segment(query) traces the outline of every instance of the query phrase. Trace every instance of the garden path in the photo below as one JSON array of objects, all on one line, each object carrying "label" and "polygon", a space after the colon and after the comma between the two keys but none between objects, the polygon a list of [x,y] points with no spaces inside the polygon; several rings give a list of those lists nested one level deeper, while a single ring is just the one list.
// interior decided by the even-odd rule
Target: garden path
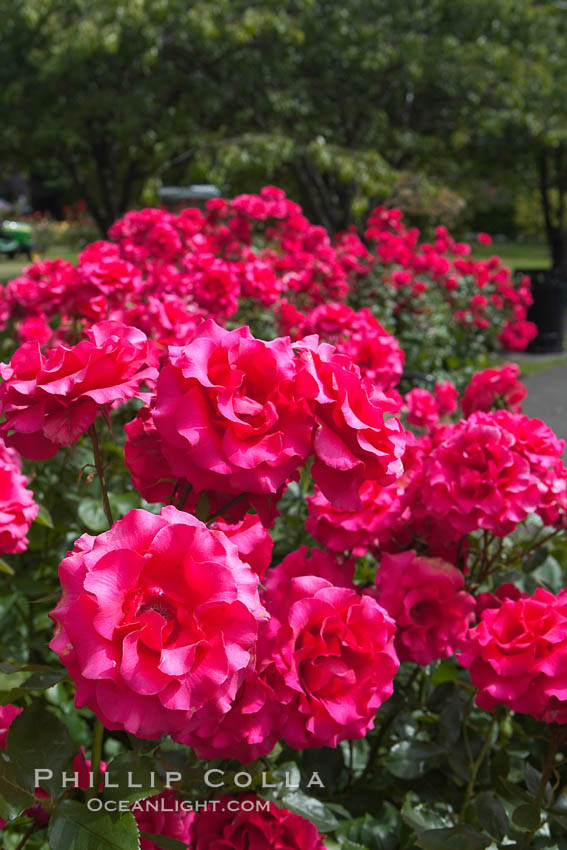
[{"label": "garden path", "polygon": [[523,381],[528,391],[528,395],[523,404],[523,410],[528,416],[540,418],[548,424],[558,436],[567,441],[567,363],[564,362],[527,377]]}]

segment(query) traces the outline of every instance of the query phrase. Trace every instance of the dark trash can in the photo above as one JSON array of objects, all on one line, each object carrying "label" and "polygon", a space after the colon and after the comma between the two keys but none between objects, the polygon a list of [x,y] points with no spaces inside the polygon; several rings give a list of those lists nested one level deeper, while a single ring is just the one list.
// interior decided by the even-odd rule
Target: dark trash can
[{"label": "dark trash can", "polygon": [[538,331],[537,337],[529,343],[527,349],[528,353],[549,353],[562,352],[564,348],[563,342],[565,330],[565,297],[567,285],[566,277],[564,271],[553,269],[549,270],[541,269],[518,269],[515,273],[515,279],[526,275],[530,278],[533,303],[528,311],[527,319],[536,324]]}]

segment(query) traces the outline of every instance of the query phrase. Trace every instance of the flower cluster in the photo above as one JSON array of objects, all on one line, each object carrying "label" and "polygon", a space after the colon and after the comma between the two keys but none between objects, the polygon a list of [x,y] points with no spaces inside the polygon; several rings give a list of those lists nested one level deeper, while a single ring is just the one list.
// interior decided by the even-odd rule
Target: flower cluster
[{"label": "flower cluster", "polygon": [[352,587],[353,563],[339,561],[324,552],[313,550],[310,557],[303,547],[289,555],[276,567],[269,570],[262,599],[271,619],[260,629],[255,673],[245,680],[231,709],[220,724],[204,724],[183,739],[203,758],[232,757],[247,762],[269,752],[281,737],[293,748],[335,746],[342,740],[362,737],[373,725],[377,708],[392,695],[393,679],[399,664],[394,648],[395,623],[376,601]]},{"label": "flower cluster", "polygon": [[378,207],[370,215],[365,237],[374,244],[377,263],[382,267],[384,276],[394,293],[395,312],[415,317],[429,310],[428,299],[435,293],[439,303],[447,306],[452,321],[463,329],[493,335],[493,343],[512,350],[522,350],[536,334],[535,325],[526,321],[527,309],[532,303],[529,278],[525,277],[516,285],[509,267],[502,265],[499,257],[494,256],[487,260],[472,260],[470,245],[455,242],[444,226],[436,228],[434,242],[419,242],[419,230],[405,227],[400,210]]},{"label": "flower cluster", "polygon": [[[33,264],[8,284],[0,300],[0,323],[12,322],[17,339],[45,344],[76,342],[77,334],[92,323],[111,319],[137,327],[162,346],[190,343],[201,321],[210,317],[222,324],[237,314],[245,316],[273,307],[279,318],[280,329],[302,336],[313,331],[351,357],[380,390],[393,388],[400,378],[404,357],[398,343],[384,327],[395,328],[403,347],[412,327],[442,306],[455,341],[462,331],[489,349],[499,345],[521,351],[534,335],[534,328],[525,318],[531,299],[527,277],[517,284],[497,256],[487,261],[472,261],[469,246],[455,242],[444,228],[438,228],[434,244],[420,243],[418,230],[406,228],[399,210],[379,207],[370,215],[366,236],[369,249],[352,229],[331,238],[324,228],[310,223],[300,208],[279,189],[268,185],[257,194],[209,201],[204,211],[188,208],[176,214],[155,208],[130,211],[110,228],[108,241],[95,241],[80,254],[76,265],[62,260],[43,260]],[[362,308],[354,311],[346,299]]]}]

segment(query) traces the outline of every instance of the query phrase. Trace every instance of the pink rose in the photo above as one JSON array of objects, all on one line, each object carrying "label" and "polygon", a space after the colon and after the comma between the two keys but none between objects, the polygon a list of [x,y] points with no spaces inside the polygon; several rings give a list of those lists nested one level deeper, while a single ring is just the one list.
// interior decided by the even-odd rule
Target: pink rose
[{"label": "pink rose", "polygon": [[485,592],[477,594],[476,599],[476,614],[477,618],[481,617],[483,611],[488,608],[500,608],[502,602],[508,599],[517,600],[521,598],[527,598],[529,594],[521,592],[518,587],[511,583],[504,583],[497,588],[493,593]]},{"label": "pink rose", "polygon": [[313,420],[298,384],[296,360],[288,341],[280,338],[270,342],[257,341],[246,327],[228,332],[209,320],[201,325],[193,342],[181,348],[171,347],[168,364],[163,368],[158,379],[154,421],[162,440],[163,453],[175,477],[185,477],[197,492],[209,489],[236,495],[243,493],[275,494],[295,472],[310,452]]},{"label": "pink rose", "polygon": [[87,705],[109,729],[123,729],[144,738],[155,738],[167,733],[175,736],[198,725],[204,718],[226,714],[249,667],[257,638],[258,622],[267,617],[259,602],[256,575],[239,559],[236,547],[219,531],[210,530],[199,520],[170,506],[163,509],[158,517],[144,510],[133,510],[98,537],[83,535],[59,567],[63,596],[51,615],[57,626],[50,646],[60,657],[76,684],[76,706]]},{"label": "pink rose", "polygon": [[446,416],[452,413],[457,409],[458,397],[458,392],[455,386],[450,381],[446,381],[441,383],[436,383],[434,392],[438,407],[439,415],[442,416]]},{"label": "pink rose", "polygon": [[395,403],[363,382],[352,362],[342,355],[335,355],[333,347],[325,344],[317,345],[317,337],[309,337],[298,344],[305,364],[306,375],[313,379],[313,411],[317,425],[313,445],[315,460],[312,467],[312,475],[315,482],[333,505],[346,510],[359,510],[361,506],[359,490],[364,481],[372,479],[384,486],[391,483],[403,473],[401,458],[404,452],[405,440],[400,423],[394,418],[386,418],[387,414],[396,408]]},{"label": "pink rose", "polygon": [[141,382],[154,380],[157,376],[157,357],[152,346],[142,332],[116,322],[103,322],[87,330],[88,339],[72,347],[60,346],[49,351],[46,357],[41,352],[38,343],[25,343],[14,354],[9,365],[0,365],[3,382],[0,386],[0,407],[4,416],[0,431],[7,445],[15,447],[24,457],[41,460],[53,457],[61,446],[73,444],[94,422],[101,409],[115,403],[121,403],[139,394]]},{"label": "pink rose", "polygon": [[532,322],[521,319],[512,319],[507,321],[499,335],[498,339],[500,343],[505,350],[516,351],[523,351],[527,346],[537,335],[537,326]]},{"label": "pink rose", "polygon": [[11,724],[16,717],[23,712],[23,709],[11,704],[0,706],[0,749],[5,750],[9,729]]},{"label": "pink rose", "polygon": [[241,521],[235,524],[230,524],[222,518],[217,519],[211,527],[216,530],[222,531],[229,540],[236,546],[241,560],[249,565],[261,580],[270,564],[273,546],[273,540],[258,516],[247,514]]},{"label": "pink rose", "polygon": [[506,407],[513,413],[521,413],[522,408],[521,403],[527,394],[527,390],[519,381],[520,369],[518,365],[510,363],[500,368],[488,369],[475,374],[466,389],[461,402],[461,407],[466,418],[476,411],[489,411],[493,408]]},{"label": "pink rose", "polygon": [[183,262],[184,269],[190,275],[192,282],[192,287],[196,303],[211,315],[226,318],[234,314],[238,307],[238,299],[240,295],[240,283],[237,265],[215,257],[211,254],[187,254]]},{"label": "pink rose", "polygon": [[[434,522],[443,523],[444,536],[449,539],[456,539],[479,528],[484,528],[501,537],[508,534],[531,513],[535,511],[542,500],[540,464],[544,463],[542,458],[537,463],[530,457],[538,445],[542,451],[554,451],[554,446],[547,433],[543,433],[539,421],[501,411],[490,414],[477,412],[454,426],[445,426],[430,454],[424,459],[421,475],[414,485],[412,511],[415,517],[428,515]],[[551,430],[542,427],[553,436]]]},{"label": "pink rose", "polygon": [[395,643],[396,651],[400,660],[425,665],[436,659],[448,657],[454,653],[468,626],[474,617],[475,599],[463,590],[464,582],[463,574],[451,564],[438,558],[418,557],[414,551],[397,554],[383,554],[376,578],[376,599],[395,621],[397,628]]},{"label": "pink rose", "polygon": [[[198,757],[203,759],[226,758],[236,759],[245,765],[269,753],[282,736],[282,711],[277,694],[272,687],[270,680],[273,670],[249,673],[237,692],[229,711],[219,719],[213,716],[206,718],[193,730],[182,734],[178,740],[194,749]],[[260,648],[262,637],[261,634],[258,648],[261,654]]]},{"label": "pink rose", "polygon": [[394,677],[399,665],[394,646],[395,625],[386,612],[371,598],[346,587],[336,587],[327,580],[313,576],[303,576],[289,581],[286,594],[266,592],[264,601],[272,617],[268,627],[268,640],[265,646],[266,665],[261,676],[271,685],[282,708],[281,733],[289,745],[297,749],[324,746],[336,747],[340,740],[363,737],[373,725],[377,708],[392,695]]},{"label": "pink rose", "polygon": [[253,804],[259,800],[254,794],[246,794],[238,798],[221,797],[214,811],[210,809],[196,813],[191,826],[191,847],[195,850],[316,850],[325,850],[325,846],[319,836],[313,823],[270,802],[269,811],[257,810]]},{"label": "pink rose", "polygon": [[270,605],[282,611],[285,607],[287,594],[291,583],[294,579],[310,576],[324,579],[335,586],[352,588],[355,564],[351,558],[347,560],[317,548],[309,549],[303,544],[296,550],[290,553],[274,568],[269,570],[264,581],[265,592],[270,600]]},{"label": "pink rose", "polygon": [[436,397],[427,390],[420,388],[414,388],[406,394],[404,401],[407,409],[407,420],[409,424],[419,427],[430,428],[436,424],[439,420],[439,406]]},{"label": "pink rose", "polygon": [[567,723],[567,595],[564,590],[557,596],[539,587],[532,597],[506,598],[498,608],[486,608],[482,613],[480,622],[468,632],[457,660],[469,669],[471,680],[478,690],[476,701],[479,706],[489,711],[499,704],[505,705],[513,711],[530,715],[547,723]]},{"label": "pink rose", "polygon": [[241,522],[250,506],[255,509],[265,527],[270,527],[278,514],[276,505],[283,492],[283,486],[273,494],[242,494],[246,497],[235,499],[234,495],[220,490],[205,490],[198,494],[186,478],[175,476],[164,454],[162,437],[155,427],[153,416],[153,407],[142,407],[135,418],[124,426],[127,437],[124,448],[126,465],[131,474],[133,485],[148,502],[174,503],[181,509],[194,513],[199,501],[207,503],[209,514],[221,513],[224,520],[233,523]]},{"label": "pink rose", "polygon": [[[182,799],[174,790],[166,789],[158,795],[133,803],[132,809],[140,833],[147,833],[177,840],[189,845],[191,825],[195,816],[194,812],[181,810]],[[140,850],[158,850],[157,845],[149,839],[140,837]]]},{"label": "pink rose", "polygon": [[359,511],[348,511],[333,507],[316,486],[313,497],[307,497],[308,513],[305,528],[318,542],[335,551],[366,550],[390,541],[393,524],[401,510],[397,483],[382,488],[376,481],[365,481],[360,488],[359,495],[362,506]]},{"label": "pink rose", "polygon": [[0,438],[0,553],[15,553],[24,551],[29,543],[26,536],[31,524],[37,515],[38,507],[34,501],[32,492],[26,486],[28,479],[21,474],[21,461],[15,450],[7,448],[4,442]]}]

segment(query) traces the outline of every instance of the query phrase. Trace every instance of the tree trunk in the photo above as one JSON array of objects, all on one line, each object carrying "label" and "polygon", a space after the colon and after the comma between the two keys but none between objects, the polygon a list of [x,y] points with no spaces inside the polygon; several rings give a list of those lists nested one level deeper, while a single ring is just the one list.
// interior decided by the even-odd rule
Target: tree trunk
[{"label": "tree trunk", "polygon": [[550,232],[548,231],[547,236],[552,262],[553,269],[560,269],[567,274],[567,231],[556,228]]},{"label": "tree trunk", "polygon": [[567,273],[567,232],[566,209],[567,180],[565,162],[565,150],[561,147],[554,151],[543,148],[540,152],[538,160],[539,189],[544,217],[546,237],[554,269],[560,269]]}]

